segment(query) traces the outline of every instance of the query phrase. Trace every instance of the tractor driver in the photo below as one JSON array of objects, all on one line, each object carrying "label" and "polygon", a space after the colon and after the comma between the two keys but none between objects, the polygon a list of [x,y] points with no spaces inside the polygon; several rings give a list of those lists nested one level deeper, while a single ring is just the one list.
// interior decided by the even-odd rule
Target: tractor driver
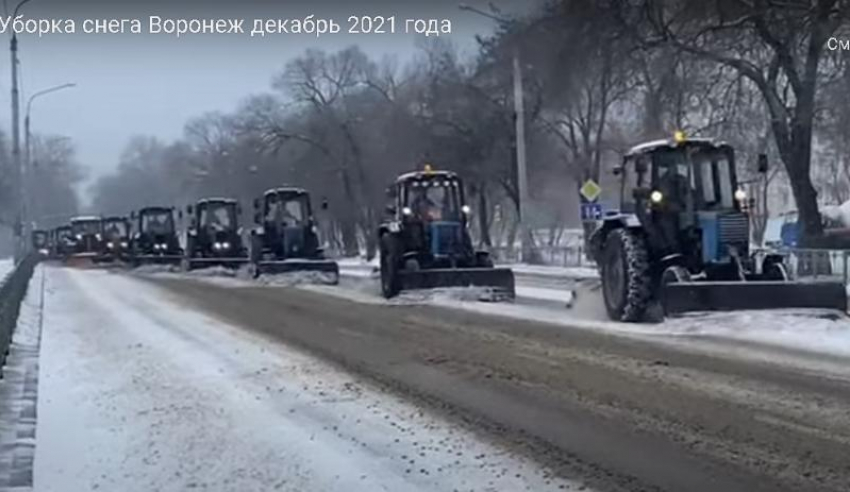
[{"label": "tractor driver", "polygon": [[413,212],[418,217],[423,220],[429,221],[440,220],[442,215],[440,207],[435,202],[430,195],[429,190],[437,188],[422,187],[414,188],[414,196],[411,202]]},{"label": "tractor driver", "polygon": [[664,202],[670,211],[682,211],[687,203],[688,194],[693,191],[689,184],[689,178],[687,175],[687,170],[681,166],[669,166],[661,169],[662,174],[659,178],[659,184],[658,188],[664,198]]}]

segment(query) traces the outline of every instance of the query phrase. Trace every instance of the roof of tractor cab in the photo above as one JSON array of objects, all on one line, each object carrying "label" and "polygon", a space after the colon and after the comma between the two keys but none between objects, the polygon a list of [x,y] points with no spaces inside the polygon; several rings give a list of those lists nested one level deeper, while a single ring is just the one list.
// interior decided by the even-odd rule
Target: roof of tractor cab
[{"label": "roof of tractor cab", "polygon": [[108,216],[110,217],[105,217],[101,220],[104,222],[120,222],[118,221],[124,222],[128,221],[128,218],[124,216]]},{"label": "roof of tractor cab", "polygon": [[674,149],[679,147],[692,146],[719,147],[726,146],[725,142],[720,141],[710,138],[688,138],[682,142],[675,139],[671,138],[669,139],[662,139],[646,142],[632,147],[624,156],[629,157],[645,154],[664,148]]},{"label": "roof of tractor cab", "polygon": [[98,222],[102,220],[102,218],[98,216],[78,216],[70,219],[71,224],[72,223],[83,222],[91,222],[98,221]]},{"label": "roof of tractor cab", "polygon": [[198,206],[199,205],[215,203],[213,204],[219,204],[223,203],[228,204],[236,204],[238,200],[230,198],[212,197],[208,198],[201,199],[197,201]]},{"label": "roof of tractor cab", "polygon": [[152,212],[162,212],[164,211],[169,212],[173,212],[173,207],[161,206],[149,206],[141,208],[138,212],[139,214],[143,213]]},{"label": "roof of tractor cab", "polygon": [[454,171],[434,170],[429,171],[416,171],[403,174],[396,179],[396,183],[400,183],[409,181],[439,178],[446,179],[458,179],[458,175]]},{"label": "roof of tractor cab", "polygon": [[283,193],[296,194],[308,194],[306,190],[302,188],[298,187],[280,187],[276,188],[270,189],[264,192],[264,196],[268,196],[270,195]]}]

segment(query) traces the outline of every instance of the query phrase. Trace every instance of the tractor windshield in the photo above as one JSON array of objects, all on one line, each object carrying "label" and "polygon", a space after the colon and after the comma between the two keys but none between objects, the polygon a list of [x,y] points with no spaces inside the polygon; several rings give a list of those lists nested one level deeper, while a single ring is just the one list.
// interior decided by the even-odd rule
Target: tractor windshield
[{"label": "tractor windshield", "polygon": [[459,185],[457,181],[451,180],[434,179],[434,180],[413,181],[409,186],[407,203],[413,215],[417,218],[424,221],[460,221]]},{"label": "tractor windshield", "polygon": [[149,211],[141,215],[141,231],[146,233],[159,234],[170,234],[174,229],[172,213],[169,211]]},{"label": "tractor windshield", "polygon": [[683,205],[690,195],[700,209],[723,208],[733,208],[734,178],[731,160],[728,153],[720,149],[691,147],[657,151],[653,158],[656,187],[669,202]]},{"label": "tractor windshield", "polygon": [[81,221],[73,223],[72,226],[73,233],[76,235],[92,235],[97,234],[101,232],[101,221],[91,220],[89,221]]},{"label": "tractor windshield", "polygon": [[33,233],[32,240],[34,248],[44,248],[47,244],[47,234],[44,232],[38,231]]},{"label": "tractor windshield", "polygon": [[309,215],[309,208],[306,195],[292,196],[280,196],[276,194],[266,196],[265,221],[272,223],[282,223],[288,226],[294,226],[303,223]]},{"label": "tractor windshield", "polygon": [[201,207],[200,216],[200,223],[201,227],[209,228],[218,231],[224,231],[234,229],[236,224],[236,204],[230,202],[222,203],[209,203]]},{"label": "tractor windshield", "polygon": [[56,239],[61,240],[69,238],[72,236],[72,232],[70,228],[60,228],[62,229],[57,229],[56,234]]},{"label": "tractor windshield", "polygon": [[104,232],[107,238],[120,238],[127,237],[128,233],[128,228],[126,222],[123,220],[110,220],[104,222]]}]

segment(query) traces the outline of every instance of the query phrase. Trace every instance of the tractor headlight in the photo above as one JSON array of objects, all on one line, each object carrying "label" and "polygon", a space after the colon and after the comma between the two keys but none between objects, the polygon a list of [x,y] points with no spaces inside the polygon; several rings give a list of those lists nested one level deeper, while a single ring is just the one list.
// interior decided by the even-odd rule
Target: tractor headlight
[{"label": "tractor headlight", "polygon": [[409,207],[403,207],[402,210],[402,214],[406,216],[408,216],[412,215],[412,209]]},{"label": "tractor headlight", "polygon": [[109,243],[108,241],[106,245],[108,249],[113,249],[114,247],[114,243],[110,241]]},{"label": "tractor headlight", "polygon": [[162,250],[166,250],[168,246],[169,245],[162,243],[164,244],[160,244],[160,249]]},{"label": "tractor headlight", "polygon": [[160,249],[160,245],[158,244],[154,244],[153,247],[155,250],[159,250]]},{"label": "tractor headlight", "polygon": [[231,245],[230,244],[229,242],[224,242],[221,245],[223,250],[224,249],[229,249]]},{"label": "tractor headlight", "polygon": [[735,191],[734,195],[735,199],[741,202],[747,199],[747,194],[745,190],[739,188]]},{"label": "tractor headlight", "polygon": [[77,240],[82,240],[83,238],[82,234],[78,234],[75,236]]},{"label": "tractor headlight", "polygon": [[650,199],[652,202],[657,204],[662,202],[664,198],[663,193],[657,190],[653,191],[652,191],[650,195]]},{"label": "tractor headlight", "polygon": [[462,212],[467,215],[470,215],[472,211],[470,206],[466,205],[463,205],[461,208]]},{"label": "tractor headlight", "polygon": [[120,246],[123,248],[127,248],[129,246],[128,242],[124,241],[120,243]]}]

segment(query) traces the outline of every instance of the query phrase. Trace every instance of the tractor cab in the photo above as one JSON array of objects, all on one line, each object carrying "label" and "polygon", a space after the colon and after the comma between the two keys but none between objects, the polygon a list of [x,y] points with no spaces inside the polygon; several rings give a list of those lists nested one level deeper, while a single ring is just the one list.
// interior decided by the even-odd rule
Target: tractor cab
[{"label": "tractor cab", "polygon": [[191,218],[186,243],[190,269],[200,268],[208,266],[223,266],[233,268],[237,268],[248,260],[248,250],[243,246],[242,231],[239,225],[239,217],[242,211],[237,200],[224,198],[206,198],[198,201],[194,206],[190,205],[185,209]]},{"label": "tractor cab", "polygon": [[69,255],[72,251],[73,235],[71,225],[64,225],[56,228],[53,233],[54,241],[54,251],[57,256],[64,256]]},{"label": "tractor cab", "polygon": [[33,251],[37,252],[39,255],[46,256],[49,254],[49,239],[48,232],[44,230],[33,230],[31,234],[31,239]]},{"label": "tractor cab", "polygon": [[128,217],[114,216],[105,218],[102,220],[104,241],[104,254],[111,257],[122,256],[129,251],[130,231],[131,227]]},{"label": "tractor cab", "polygon": [[131,241],[131,247],[134,257],[141,263],[148,261],[155,263],[179,262],[182,258],[182,252],[176,230],[173,207],[154,206],[156,207],[147,207],[131,214],[131,219],[135,220],[136,229]]},{"label": "tractor cab", "polygon": [[738,270],[731,258],[746,259],[749,254],[749,221],[744,209],[747,196],[738,186],[733,148],[709,139],[687,139],[678,134],[674,139],[651,142],[634,147],[624,158],[623,166],[619,168],[621,213],[633,214],[644,230],[651,250],[662,257],[670,255],[685,256],[685,266],[693,271],[707,264],[722,264],[731,268],[731,278],[738,278]]},{"label": "tractor cab", "polygon": [[289,227],[298,227],[304,225],[310,225],[313,220],[310,198],[306,190],[298,188],[278,188],[265,192],[261,203],[255,202],[256,209],[259,214],[257,222],[262,224],[265,228],[279,229]]},{"label": "tractor cab", "polygon": [[102,221],[100,217],[90,216],[85,217],[76,217],[71,219],[71,229],[73,248],[73,252],[78,254],[89,253],[95,253],[99,251],[103,238]]},{"label": "tractor cab", "polygon": [[453,171],[435,171],[427,168],[423,171],[400,175],[388,191],[389,196],[393,203],[387,207],[387,212],[396,223],[401,225],[401,239],[408,254],[417,256],[416,260],[420,263],[444,263],[446,267],[453,262],[469,263],[472,267],[476,262],[466,229],[467,219],[470,209],[465,203],[463,184],[461,180]]}]

